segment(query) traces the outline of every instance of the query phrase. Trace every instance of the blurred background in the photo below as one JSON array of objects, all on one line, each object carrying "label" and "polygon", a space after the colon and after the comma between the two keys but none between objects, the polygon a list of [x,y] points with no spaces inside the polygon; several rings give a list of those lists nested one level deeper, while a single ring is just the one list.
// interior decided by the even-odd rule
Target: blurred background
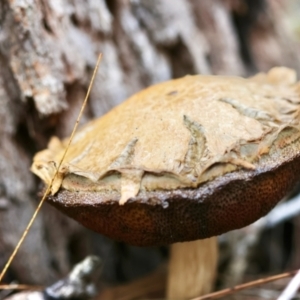
[{"label": "blurred background", "polygon": [[[35,209],[39,200],[38,193],[42,184],[29,170],[34,153],[46,147],[50,136],[66,137],[70,134],[84,98],[99,52],[103,52],[103,60],[81,123],[102,115],[134,93],[152,84],[188,74],[219,74],[249,76],[276,66],[285,66],[295,69],[300,75],[300,0],[294,0],[75,0],[44,0],[10,1],[0,0],[0,7],[0,270],[4,266]],[[5,277],[5,282],[47,285],[67,274],[71,267],[89,254],[98,254],[104,263],[99,285],[99,299],[140,299],[160,297],[164,296],[168,254],[168,247],[152,248],[139,248],[116,242],[87,230],[80,225],[64,216],[46,203],[34,224],[29,235]],[[222,288],[269,275],[300,267],[300,216],[295,213],[274,222],[266,222],[221,236],[219,266],[216,289]],[[284,287],[287,280],[242,293],[241,299],[254,299],[271,298]],[[0,297],[4,298],[4,293],[0,291]]]}]

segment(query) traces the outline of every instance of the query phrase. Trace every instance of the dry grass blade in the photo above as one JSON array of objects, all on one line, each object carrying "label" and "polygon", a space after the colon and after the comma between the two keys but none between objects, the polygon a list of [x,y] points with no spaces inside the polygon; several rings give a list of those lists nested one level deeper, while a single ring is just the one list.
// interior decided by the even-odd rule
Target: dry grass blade
[{"label": "dry grass blade", "polygon": [[272,276],[262,279],[255,280],[250,282],[234,286],[234,287],[215,292],[202,296],[191,299],[189,300],[200,300],[215,299],[229,295],[245,289],[264,284],[281,279],[293,276],[299,271],[297,270],[293,271],[284,273],[277,275]]},{"label": "dry grass blade", "polygon": [[102,54],[99,54],[98,60],[93,73],[91,81],[89,85],[87,93],[80,111],[75,124],[67,145],[66,149],[59,163],[55,173],[42,198],[27,226],[22,235],[17,245],[9,258],[2,271],[0,275],[0,283],[6,273],[6,272],[13,260],[22,244],[26,237],[43,204],[44,203],[46,198],[50,192],[51,188],[60,168],[63,161],[65,157],[69,147],[71,143],[78,126],[80,120],[87,102],[96,74],[102,58]]}]

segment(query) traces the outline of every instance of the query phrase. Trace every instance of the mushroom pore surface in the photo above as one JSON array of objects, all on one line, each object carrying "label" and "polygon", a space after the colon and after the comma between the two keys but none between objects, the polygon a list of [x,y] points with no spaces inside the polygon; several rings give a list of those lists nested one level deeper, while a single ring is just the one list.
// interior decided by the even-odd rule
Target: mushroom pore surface
[{"label": "mushroom pore surface", "polygon": [[[85,226],[114,239],[142,246],[160,245],[206,238],[248,225],[267,213],[298,182],[300,166],[300,129],[299,118],[300,90],[294,71],[284,68],[274,68],[266,74],[261,74],[249,79],[234,77],[206,76],[188,76],[153,86],[133,96],[104,116],[86,125],[76,134],[52,188],[52,195],[48,197],[50,203]],[[53,138],[47,149],[36,154],[31,170],[48,185],[68,142]]]}]

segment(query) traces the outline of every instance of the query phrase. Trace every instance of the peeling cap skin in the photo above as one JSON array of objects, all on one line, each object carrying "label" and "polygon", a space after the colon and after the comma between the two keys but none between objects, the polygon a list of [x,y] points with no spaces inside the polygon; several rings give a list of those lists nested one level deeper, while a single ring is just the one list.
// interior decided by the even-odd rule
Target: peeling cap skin
[{"label": "peeling cap skin", "polygon": [[[136,94],[101,118],[93,121],[82,128],[75,136],[57,176],[48,199],[52,204],[87,227],[115,239],[141,246],[158,245],[206,238],[248,225],[267,213],[298,181],[300,166],[300,126],[299,121],[300,87],[294,71],[286,68],[274,68],[266,74],[259,74],[249,79],[215,76],[188,76],[153,86]],[[37,153],[31,169],[48,185],[68,143],[53,137],[47,149]]]}]

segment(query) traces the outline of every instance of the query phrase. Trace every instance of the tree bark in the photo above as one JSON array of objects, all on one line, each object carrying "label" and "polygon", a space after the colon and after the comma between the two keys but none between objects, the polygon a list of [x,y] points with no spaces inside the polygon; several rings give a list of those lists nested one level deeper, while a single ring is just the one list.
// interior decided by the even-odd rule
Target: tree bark
[{"label": "tree bark", "polygon": [[[100,116],[135,92],[154,83],[189,74],[226,74],[247,76],[259,71],[266,71],[273,66],[282,65],[296,69],[299,75],[300,68],[299,43],[293,34],[292,26],[287,23],[286,1],[280,0],[152,0],[68,1],[40,0],[10,1],[0,0],[0,7],[0,142],[0,269],[4,265],[16,244],[37,205],[40,182],[28,171],[35,152],[46,147],[47,142],[52,135],[64,137],[70,134],[85,94],[99,52],[104,53],[98,76],[95,81],[89,102],[81,123]],[[129,280],[152,269],[165,258],[158,249],[140,249],[113,242],[103,237],[98,237],[60,214],[46,204],[43,209],[5,278],[7,282],[14,280],[24,283],[45,284],[66,273],[74,262],[95,251],[101,254],[105,261],[104,278],[110,282]],[[143,261],[148,254],[148,264],[141,268],[133,262]]]}]

